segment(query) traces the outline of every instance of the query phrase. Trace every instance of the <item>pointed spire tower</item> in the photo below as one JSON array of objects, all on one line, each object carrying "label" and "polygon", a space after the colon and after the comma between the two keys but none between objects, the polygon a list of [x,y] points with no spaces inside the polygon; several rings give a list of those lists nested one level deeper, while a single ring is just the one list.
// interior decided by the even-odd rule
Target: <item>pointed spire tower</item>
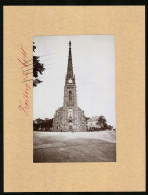
[{"label": "pointed spire tower", "polygon": [[75,83],[75,75],[73,75],[73,71],[72,56],[71,45],[71,41],[69,41],[69,51],[68,62],[67,71],[65,83],[69,83],[70,80],[74,81],[72,82]]},{"label": "pointed spire tower", "polygon": [[64,96],[64,105],[77,105],[77,99],[76,90],[75,75],[73,73],[72,55],[71,46],[71,41],[69,41],[69,52],[68,61],[67,72],[65,80]]},{"label": "pointed spire tower", "polygon": [[71,41],[69,41],[69,53],[68,62],[67,73],[67,77],[72,79],[73,77],[73,70],[72,59],[71,46]]}]

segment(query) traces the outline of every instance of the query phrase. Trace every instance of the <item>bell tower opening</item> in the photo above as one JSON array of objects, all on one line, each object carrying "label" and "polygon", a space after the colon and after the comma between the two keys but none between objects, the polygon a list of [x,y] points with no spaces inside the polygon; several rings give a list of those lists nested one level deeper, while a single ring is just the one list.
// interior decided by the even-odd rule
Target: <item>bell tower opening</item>
[{"label": "bell tower opening", "polygon": [[72,101],[72,91],[69,91],[69,101]]}]

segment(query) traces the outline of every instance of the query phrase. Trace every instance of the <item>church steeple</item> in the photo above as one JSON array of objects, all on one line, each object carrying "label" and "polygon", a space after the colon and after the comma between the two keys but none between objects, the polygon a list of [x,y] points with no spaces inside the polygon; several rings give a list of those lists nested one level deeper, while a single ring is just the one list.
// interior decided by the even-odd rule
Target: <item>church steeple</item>
[{"label": "church steeple", "polygon": [[67,76],[66,74],[67,79],[73,79],[73,71],[72,58],[71,45],[71,41],[69,41],[69,50],[68,63],[67,72]]},{"label": "church steeple", "polygon": [[68,61],[67,72],[65,80],[64,93],[64,106],[76,106],[77,104],[77,97],[76,90],[75,75],[73,73],[72,55],[71,48],[71,41],[69,41],[69,52]]}]

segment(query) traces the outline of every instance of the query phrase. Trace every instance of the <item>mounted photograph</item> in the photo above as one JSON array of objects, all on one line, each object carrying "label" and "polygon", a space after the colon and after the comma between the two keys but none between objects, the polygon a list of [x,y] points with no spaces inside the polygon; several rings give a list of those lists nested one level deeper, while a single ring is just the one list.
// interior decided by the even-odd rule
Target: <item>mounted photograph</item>
[{"label": "mounted photograph", "polygon": [[114,35],[69,35],[65,36],[33,36],[33,69],[28,70],[28,74],[33,72],[33,163],[80,162],[116,162],[116,123],[115,100],[115,44]]}]

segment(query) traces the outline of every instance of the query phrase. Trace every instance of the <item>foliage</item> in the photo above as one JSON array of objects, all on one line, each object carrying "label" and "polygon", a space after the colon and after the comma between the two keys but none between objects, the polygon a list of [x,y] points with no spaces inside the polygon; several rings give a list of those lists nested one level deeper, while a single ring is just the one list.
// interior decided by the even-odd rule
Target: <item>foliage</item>
[{"label": "foliage", "polygon": [[107,121],[104,116],[100,116],[98,120],[97,125],[98,125],[102,128],[100,129],[107,129]]},{"label": "foliage", "polygon": [[44,82],[39,80],[40,79],[35,79],[33,82],[33,87],[36,87],[39,83]]},{"label": "foliage", "polygon": [[34,45],[34,41],[33,43],[33,52],[35,52],[36,46]]},{"label": "foliage", "polygon": [[53,118],[51,119],[46,118],[45,120],[39,118],[33,121],[33,130],[36,131],[51,131],[51,129],[53,126]]},{"label": "foliage", "polygon": [[[41,80],[37,79],[40,73],[42,76],[44,69],[45,71],[44,64],[40,63],[39,56],[33,56],[33,79],[34,77],[33,83],[33,87],[36,87],[39,83],[43,82]],[[35,53],[36,46],[34,44],[36,43],[33,42],[33,50]]]},{"label": "foliage", "polygon": [[96,127],[91,127],[87,130],[90,131],[105,131],[107,129]]}]

